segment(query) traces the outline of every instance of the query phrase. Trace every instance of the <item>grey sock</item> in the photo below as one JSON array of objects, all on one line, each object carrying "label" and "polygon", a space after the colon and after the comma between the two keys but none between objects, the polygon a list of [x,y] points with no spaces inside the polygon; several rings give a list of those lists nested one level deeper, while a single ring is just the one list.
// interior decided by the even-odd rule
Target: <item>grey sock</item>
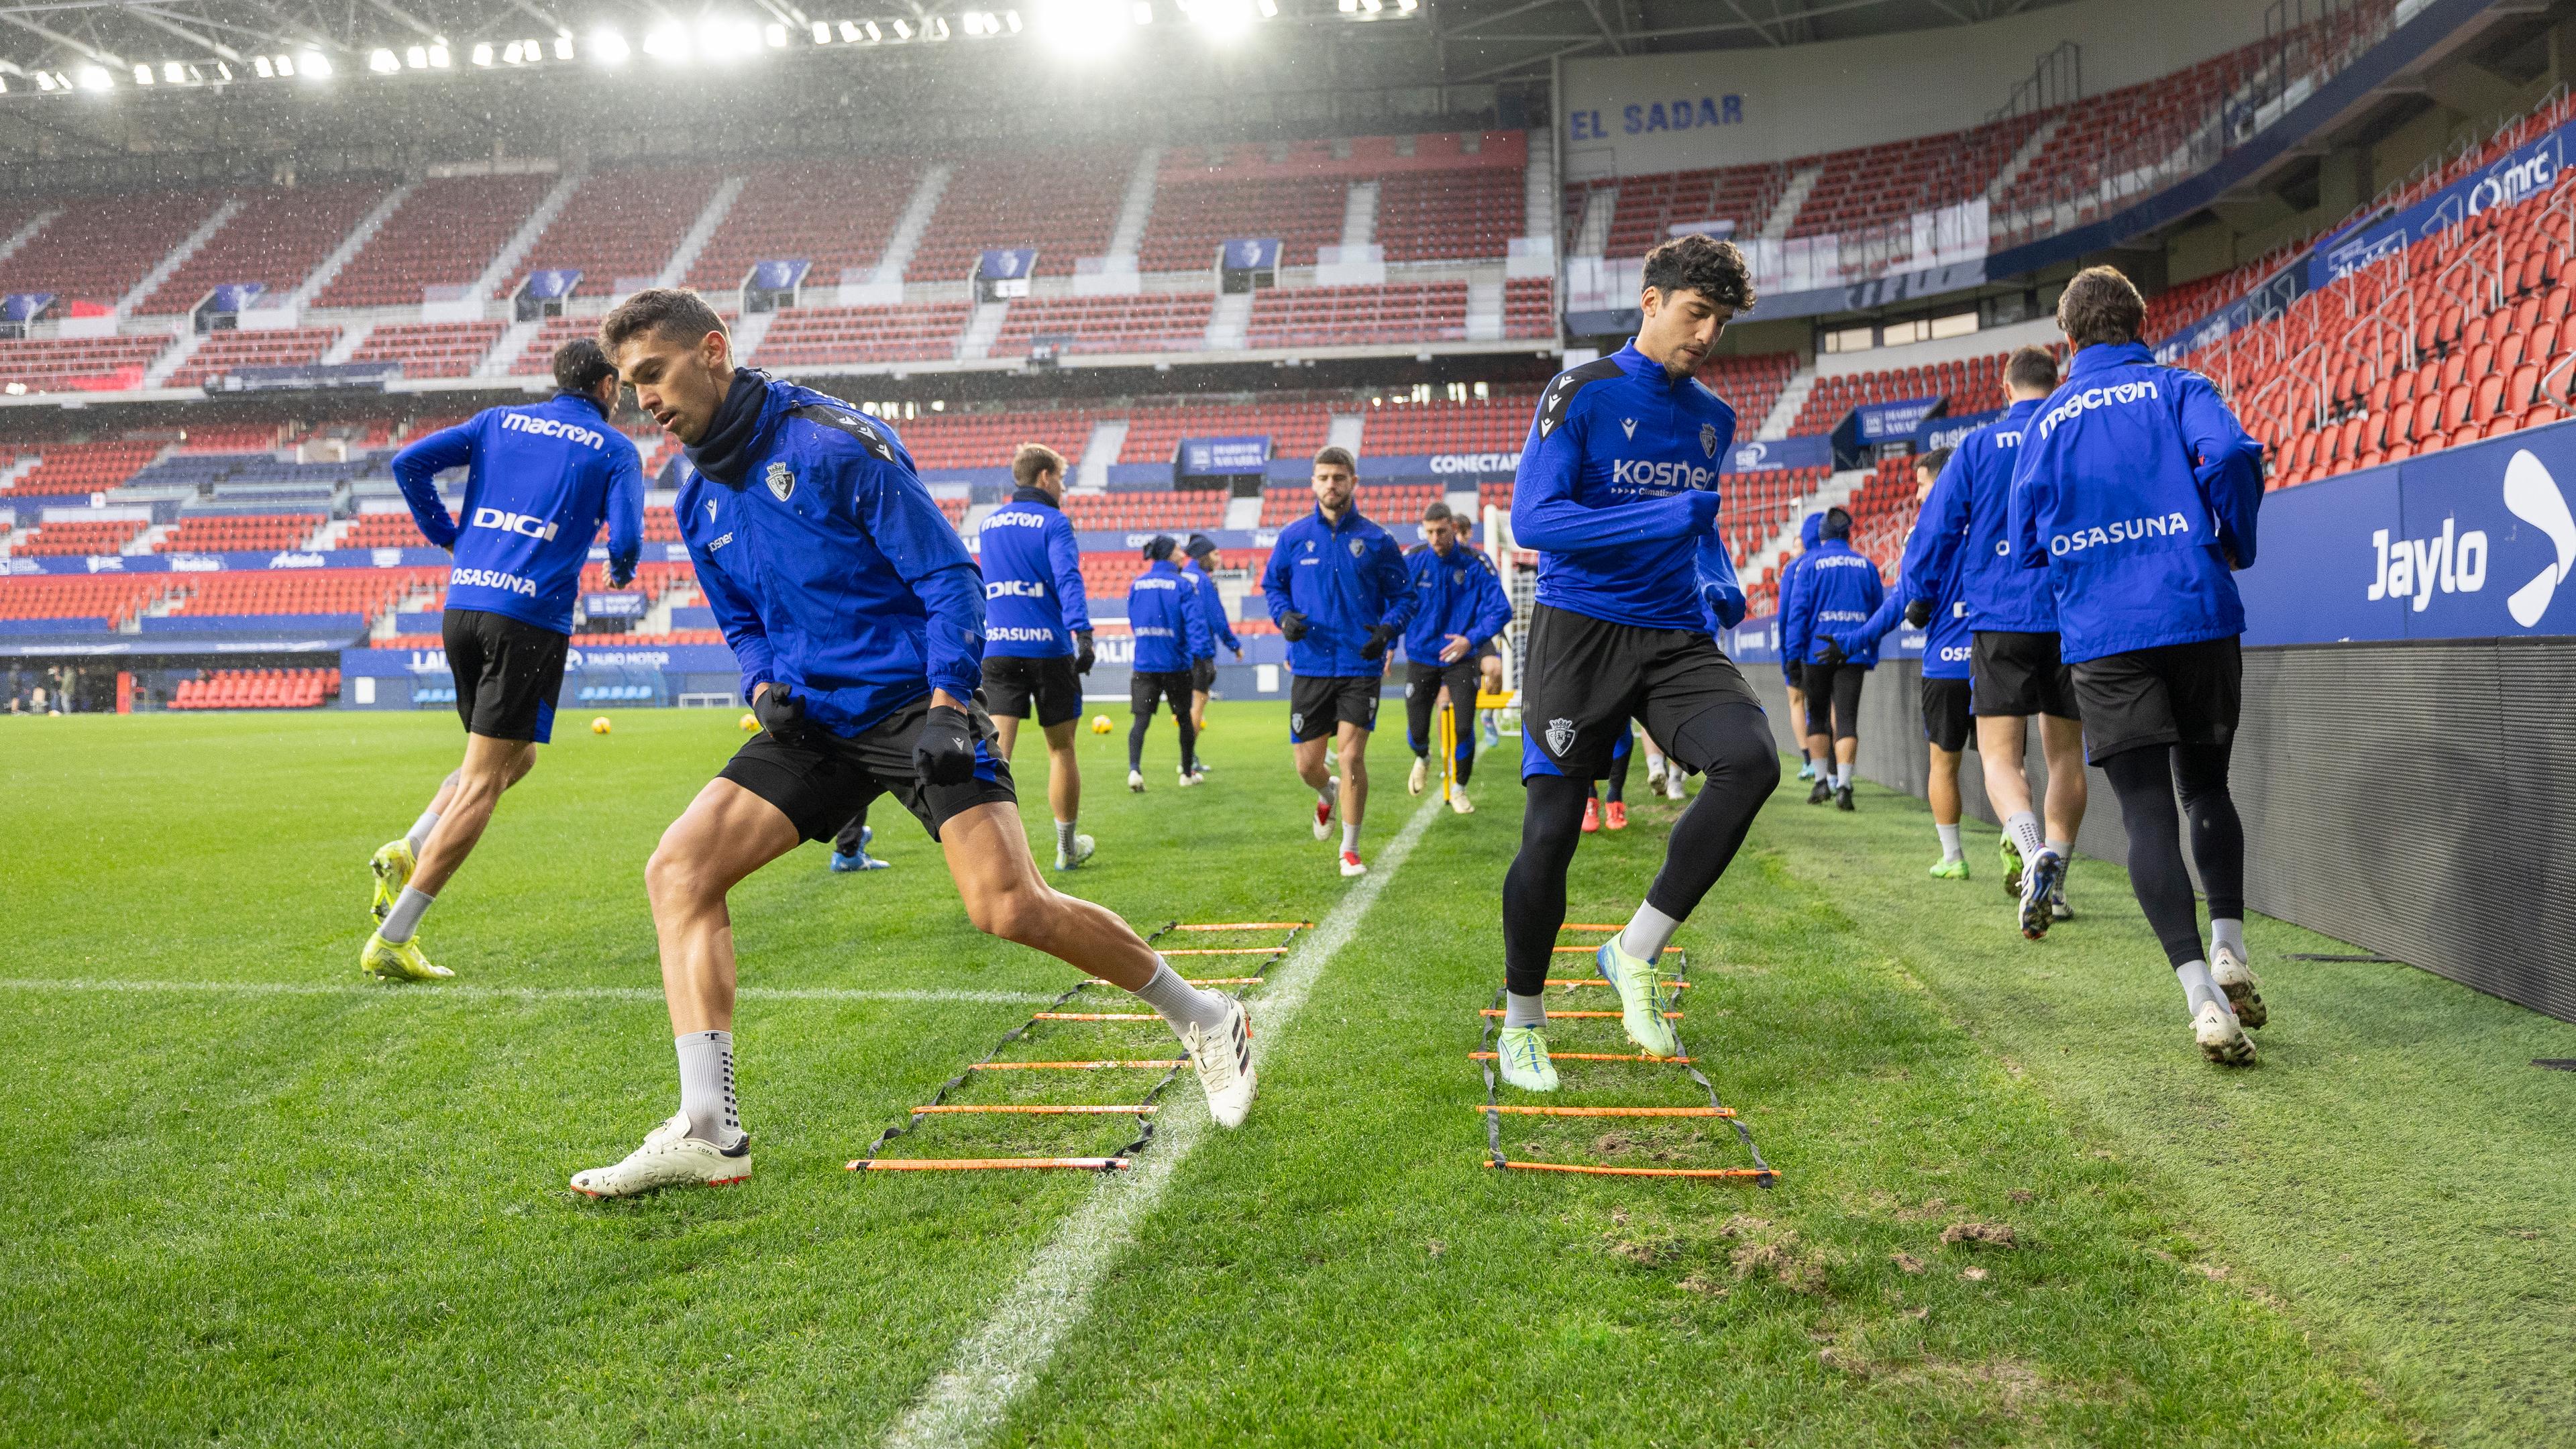
[{"label": "grey sock", "polygon": [[424,811],[407,833],[405,838],[408,846],[416,859],[442,816],[434,809]]},{"label": "grey sock", "polygon": [[1945,860],[1963,859],[1962,826],[1955,824],[1936,824],[1936,831]]},{"label": "grey sock", "polygon": [[730,1148],[742,1138],[735,1092],[731,1033],[722,1029],[688,1033],[675,1038],[681,1081],[681,1110],[690,1118],[689,1136]]},{"label": "grey sock", "polygon": [[2027,810],[2011,814],[2005,821],[2005,830],[2025,862],[2032,860],[2045,848],[2041,827],[2035,814]]},{"label": "grey sock", "polygon": [[390,944],[406,943],[413,938],[422,915],[433,902],[434,897],[410,886],[405,886],[378,932]]},{"label": "grey sock", "polygon": [[1057,850],[1062,858],[1071,859],[1077,851],[1076,836],[1078,823],[1074,821],[1057,820],[1055,824]]},{"label": "grey sock", "polygon": [[2224,946],[2232,950],[2241,961],[2250,959],[2244,939],[2244,927],[2241,919],[2213,918],[2210,923],[2212,947]]},{"label": "grey sock", "polygon": [[1230,1001],[1223,994],[1192,986],[1159,957],[1154,976],[1134,993],[1154,1008],[1178,1035],[1183,1035],[1194,1024],[1204,1031],[1214,1031],[1224,1026],[1230,1013]]},{"label": "grey sock", "polygon": [[1543,1027],[1547,1019],[1542,994],[1521,995],[1507,992],[1507,1001],[1503,1023],[1506,1028],[1529,1027]]},{"label": "grey sock", "polygon": [[2193,960],[2174,968],[2186,993],[2188,1010],[2196,1018],[2204,1001],[2215,1001],[2224,1009],[2230,1009],[2224,995],[2215,984],[2205,961]]},{"label": "grey sock", "polygon": [[1642,902],[1619,937],[1620,949],[1628,955],[1651,964],[1655,962],[1677,931],[1681,921],[1662,912],[1649,904]]},{"label": "grey sock", "polygon": [[2044,848],[2059,855],[2062,859],[2071,860],[2072,854],[2072,842],[2051,839],[2044,841]]}]

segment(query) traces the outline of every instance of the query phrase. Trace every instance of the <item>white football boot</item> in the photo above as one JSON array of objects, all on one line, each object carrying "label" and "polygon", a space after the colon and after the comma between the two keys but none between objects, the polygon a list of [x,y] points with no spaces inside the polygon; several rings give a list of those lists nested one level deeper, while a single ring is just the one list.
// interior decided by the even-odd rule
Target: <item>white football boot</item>
[{"label": "white football boot", "polygon": [[688,1135],[689,1123],[686,1113],[677,1113],[657,1126],[634,1152],[615,1165],[585,1170],[570,1178],[571,1188],[593,1198],[616,1198],[634,1196],[668,1187],[734,1185],[748,1180],[752,1169],[749,1135],[730,1151]]},{"label": "white football boot", "polygon": [[2255,1044],[2244,1032],[2237,1018],[2217,1001],[2204,1001],[2194,1020],[2195,1037],[2201,1051],[2213,1063],[2232,1066],[2254,1065],[2257,1056]]},{"label": "white football boot", "polygon": [[1241,1125],[1256,1094],[1257,1082],[1249,1051],[1250,1028],[1247,1008],[1239,1001],[1231,1001],[1228,1023],[1212,1032],[1193,1025],[1183,1034],[1182,1044],[1191,1059],[1205,1093],[1210,1115],[1221,1127],[1232,1128]]}]

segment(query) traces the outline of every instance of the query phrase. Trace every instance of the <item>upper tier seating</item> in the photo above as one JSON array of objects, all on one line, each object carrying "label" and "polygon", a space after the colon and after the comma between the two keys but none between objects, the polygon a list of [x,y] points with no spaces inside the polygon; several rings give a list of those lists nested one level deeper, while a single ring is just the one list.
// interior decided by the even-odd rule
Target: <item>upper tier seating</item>
[{"label": "upper tier seating", "polygon": [[1548,338],[1556,335],[1553,281],[1543,278],[1508,279],[1505,284],[1505,310],[1503,336],[1511,338]]},{"label": "upper tier seating", "polygon": [[1507,254],[1510,240],[1525,232],[1526,204],[1524,175],[1521,168],[1488,166],[1470,169],[1398,173],[1381,179],[1374,239],[1389,263],[1494,258]]},{"label": "upper tier seating", "polygon": [[1256,295],[1247,341],[1254,348],[1292,348],[1379,344],[1406,344],[1464,339],[1468,286],[1465,281],[1377,287],[1331,287],[1262,291]]},{"label": "upper tier seating", "polygon": [[13,535],[11,553],[22,556],[73,556],[117,554],[149,525],[144,520],[81,520],[69,522],[47,522],[31,531],[21,530]]},{"label": "upper tier seating", "polygon": [[1011,302],[992,356],[1024,356],[1039,338],[1069,340],[1068,351],[1087,354],[1189,351],[1201,348],[1215,301],[1213,292],[1147,293],[1133,296],[1033,298]]},{"label": "upper tier seating", "polygon": [[1880,565],[1883,581],[1894,583],[1904,547],[1918,511],[1913,457],[1893,457],[1880,460],[1869,478],[1844,505],[1853,518],[1852,547]]},{"label": "upper tier seating", "polygon": [[1067,459],[1068,467],[1078,463],[1095,421],[1090,413],[1070,410],[1034,410],[1023,412],[976,412],[924,413],[912,419],[890,422],[920,470],[1007,467],[1018,445],[1034,442],[1052,447]]},{"label": "upper tier seating", "polygon": [[792,373],[840,365],[952,359],[971,310],[965,302],[888,307],[801,307],[779,312],[753,358],[754,365]]},{"label": "upper tier seating", "polygon": [[1828,434],[1854,408],[1863,404],[1901,401],[1940,394],[1948,396],[1948,415],[1959,416],[1999,409],[2007,404],[2001,376],[2008,355],[1999,353],[1970,359],[1819,378],[1790,430],[1790,437]]},{"label": "upper tier seating", "polygon": [[43,460],[1,497],[78,494],[107,490],[124,483],[161,451],[162,443],[116,440],[89,443],[45,444],[36,449]]},{"label": "upper tier seating", "polygon": [[1533,420],[1537,393],[1498,392],[1486,401],[1411,403],[1392,401],[1368,410],[1362,440],[1363,456],[1401,456],[1450,453],[1519,452]]},{"label": "upper tier seating", "polygon": [[[110,196],[58,199],[51,203],[61,211],[29,241],[0,263],[0,293],[49,293],[57,296],[57,316],[67,312],[73,299],[114,306],[178,245],[212,215],[223,199],[221,193],[155,190]],[[17,222],[0,224],[0,230],[16,231]]]},{"label": "upper tier seating", "polygon": [[446,567],[389,569],[336,569],[305,571],[250,571],[184,575],[187,598],[168,612],[196,616],[359,614],[370,623],[420,587],[445,581]]},{"label": "upper tier seating", "polygon": [[554,176],[538,174],[441,178],[421,183],[315,301],[323,307],[382,306],[420,303],[429,286],[460,286],[474,282],[556,182]]},{"label": "upper tier seating", "polygon": [[174,342],[169,335],[120,335],[108,337],[71,339],[0,340],[0,388],[14,383],[34,392],[139,388],[148,365]]},{"label": "upper tier seating", "polygon": [[362,514],[337,543],[341,549],[360,549],[386,547],[424,547],[428,543],[407,511]]},{"label": "upper tier seating", "polygon": [[1221,528],[1229,498],[1223,491],[1194,490],[1187,492],[1135,492],[1067,496],[1063,506],[1069,521],[1079,530],[1116,530],[1168,533],[1184,543],[1188,534]]},{"label": "upper tier seating", "polygon": [[324,326],[281,330],[245,331],[233,330],[210,334],[190,359],[171,376],[167,385],[175,387],[201,386],[207,379],[245,367],[316,363],[338,338],[340,328]]},{"label": "upper tier seating", "polygon": [[1765,354],[1722,355],[1708,360],[1697,377],[1733,407],[1737,416],[1736,442],[1750,441],[1756,435],[1796,369],[1798,360],[1795,353],[1769,353]]},{"label": "upper tier seating", "polygon": [[510,297],[529,274],[543,269],[576,270],[583,273],[573,295],[589,297],[612,296],[621,280],[657,278],[723,179],[717,171],[694,168],[637,167],[598,171],[585,178],[496,295]]},{"label": "upper tier seating", "polygon": [[199,514],[185,517],[155,547],[157,553],[299,550],[327,520],[325,514]]},{"label": "upper tier seating", "polygon": [[1072,275],[1076,259],[1104,255],[1114,232],[1134,154],[1123,151],[1040,150],[984,155],[952,162],[953,174],[905,271],[909,281],[964,281],[972,275],[982,250],[1015,247],[1037,247],[1036,276]]},{"label": "upper tier seating", "polygon": [[1614,183],[1579,183],[1567,188],[1566,235],[1576,235],[1589,194],[1606,186],[1617,192],[1606,242],[1606,256],[1639,257],[1668,237],[1671,225],[1718,220],[1733,221],[1736,236],[1751,236],[1762,228],[1787,186],[1792,170],[1785,162],[1759,164],[1624,178]]},{"label": "upper tier seating", "polygon": [[0,578],[0,619],[99,620],[108,628],[119,628],[185,581],[181,577],[163,574],[130,575],[110,573]]},{"label": "upper tier seating", "polygon": [[767,260],[808,261],[807,288],[836,287],[846,269],[865,273],[875,266],[925,168],[917,162],[817,161],[747,168],[744,185],[731,210],[692,266],[687,284],[713,296],[735,292],[756,263]]},{"label": "upper tier seating", "polygon": [[449,323],[386,323],[377,325],[351,356],[353,362],[400,361],[406,378],[452,378],[469,376],[500,338],[507,324],[496,321]]},{"label": "upper tier seating", "polygon": [[2010,158],[2044,119],[2028,115],[1975,127],[1965,131],[1835,152],[1797,164],[1819,166],[1819,176],[1786,232],[1790,237],[1845,233],[1982,196]]},{"label": "upper tier seating", "polygon": [[1340,178],[1290,177],[1201,179],[1185,171],[1176,173],[1167,160],[1140,252],[1142,271],[1213,271],[1223,242],[1230,238],[1275,238],[1281,242],[1280,266],[1313,266],[1320,246],[1340,243],[1347,206],[1348,183]]},{"label": "upper tier seating", "polygon": [[1118,461],[1124,463],[1171,463],[1179,440],[1184,437],[1270,436],[1275,456],[1289,458],[1307,457],[1324,445],[1331,415],[1323,404],[1268,403],[1264,404],[1195,404],[1181,407],[1140,405],[1129,411],[1130,424]]},{"label": "upper tier seating", "polygon": [[279,446],[280,425],[273,423],[201,423],[192,423],[186,430],[178,450],[181,454],[268,452]]},{"label": "upper tier seating", "polygon": [[[1442,484],[1364,484],[1356,491],[1355,506],[1360,513],[1396,534],[1399,543],[1412,544],[1424,508],[1443,497]],[[1260,528],[1276,529],[1312,513],[1318,508],[1312,489],[1302,485],[1273,485],[1263,489]]]},{"label": "upper tier seating", "polygon": [[365,182],[261,190],[241,196],[243,208],[135,310],[144,314],[186,314],[218,284],[263,282],[268,296],[281,299],[298,288],[390,190],[383,183]]}]

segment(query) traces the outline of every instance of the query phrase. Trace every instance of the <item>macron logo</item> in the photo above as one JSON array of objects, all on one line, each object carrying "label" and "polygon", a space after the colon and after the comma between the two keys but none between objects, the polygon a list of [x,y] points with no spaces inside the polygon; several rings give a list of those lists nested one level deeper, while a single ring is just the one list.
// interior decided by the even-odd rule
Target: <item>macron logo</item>
[{"label": "macron logo", "polygon": [[2528,450],[2519,450],[2509,462],[2503,487],[2503,500],[2510,511],[2548,536],[2555,547],[2556,560],[2508,598],[2508,608],[2514,620],[2525,628],[2536,627],[2550,605],[2557,589],[2576,569],[2576,523],[2563,494],[2544,465]]},{"label": "macron logo", "polygon": [[581,443],[595,450],[604,448],[604,438],[599,431],[528,413],[506,412],[500,422],[503,430],[556,438]]}]

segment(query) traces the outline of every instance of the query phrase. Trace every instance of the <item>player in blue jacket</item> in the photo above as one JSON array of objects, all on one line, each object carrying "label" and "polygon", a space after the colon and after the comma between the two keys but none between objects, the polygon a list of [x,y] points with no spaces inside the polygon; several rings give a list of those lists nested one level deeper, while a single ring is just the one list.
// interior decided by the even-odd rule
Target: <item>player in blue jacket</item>
[{"label": "player in blue jacket", "polygon": [[1880,608],[1885,596],[1878,564],[1850,547],[1851,516],[1838,506],[1826,511],[1819,545],[1803,557],[1805,566],[1794,605],[1783,619],[1784,653],[1801,663],[1807,703],[1807,746],[1820,763],[1831,762],[1832,775],[1819,778],[1809,796],[1811,805],[1832,799],[1843,812],[1855,809],[1852,774],[1857,755],[1859,702],[1866,675],[1876,664],[1877,638],[1860,639],[1860,627]]},{"label": "player in blue jacket", "polygon": [[1192,661],[1213,654],[1212,636],[1197,584],[1175,565],[1176,541],[1168,535],[1157,535],[1142,547],[1149,567],[1131,581],[1127,602],[1133,645],[1128,787],[1137,794],[1146,790],[1141,768],[1143,744],[1159,700],[1169,701],[1179,735],[1178,786],[1186,788],[1200,782],[1195,751],[1197,732],[1191,709]]},{"label": "player in blue jacket", "polygon": [[[1542,993],[1565,910],[1567,877],[1592,781],[1608,774],[1612,748],[1636,717],[1682,769],[1706,772],[1705,787],[1674,823],[1661,869],[1626,928],[1596,952],[1596,970],[1620,992],[1624,1030],[1650,1056],[1675,1054],[1661,952],[1726,867],[1780,776],[1769,724],[1752,691],[1708,628],[1735,574],[1715,531],[1720,467],[1734,436],[1735,412],[1695,377],[1729,320],[1754,301],[1748,268],[1733,245],[1693,233],[1658,246],[1644,259],[1639,333],[1613,355],[1560,372],[1543,391],[1517,470],[1512,516],[1516,544],[1539,552],[1537,591],[1527,629],[1522,687],[1524,818],[1521,844],[1505,881],[1502,906],[1508,1003],[1497,1050],[1505,1081],[1527,1091],[1552,1091],[1558,1085],[1545,1040]],[[1741,619],[1741,588],[1724,607]]]},{"label": "player in blue jacket", "polygon": [[[1820,767],[1807,743],[1807,719],[1801,662],[1784,646],[1779,653],[1788,703],[1790,727],[1798,742],[1802,765],[1796,778],[1809,781],[1818,777]],[[1784,626],[1795,601],[1795,589],[1807,558],[1821,540],[1822,512],[1808,514],[1801,524],[1801,551],[1783,564],[1777,580],[1775,617]]]},{"label": "player in blue jacket", "polygon": [[1409,779],[1409,792],[1419,796],[1429,783],[1435,710],[1444,692],[1452,707],[1455,735],[1451,807],[1456,814],[1473,813],[1466,791],[1475,757],[1475,702],[1482,680],[1476,645],[1503,631],[1512,618],[1511,605],[1488,559],[1463,543],[1459,521],[1443,501],[1428,504],[1421,521],[1425,542],[1406,556],[1417,605],[1402,641],[1407,659],[1406,694],[1408,741],[1416,757]]},{"label": "player in blue jacket", "polygon": [[[1316,794],[1313,821],[1315,839],[1328,840],[1337,804],[1342,821],[1341,874],[1349,878],[1366,873],[1358,848],[1368,789],[1365,755],[1382,689],[1388,646],[1401,636],[1417,605],[1402,551],[1390,534],[1356,510],[1356,462],[1346,449],[1328,446],[1315,456],[1311,480],[1318,508],[1280,531],[1263,573],[1264,599],[1288,646],[1291,681],[1291,735],[1298,775]],[[1327,770],[1326,748],[1338,745],[1343,775],[1337,779]]]},{"label": "player in blue jacket", "polygon": [[1918,512],[1900,561],[1898,581],[1869,620],[1856,632],[1836,637],[1877,641],[1901,622],[1923,632],[1919,694],[1928,755],[1927,794],[1942,853],[1929,872],[1934,878],[1966,880],[1971,876],[1964,853],[1959,770],[1971,733],[1969,618],[1960,587],[1958,552],[1933,546],[1940,515],[1929,504],[1955,450],[1937,447],[1915,459]]},{"label": "player in blue jacket", "polygon": [[[442,626],[444,646],[467,739],[465,755],[405,836],[381,846],[370,859],[377,929],[361,950],[361,970],[389,980],[440,980],[454,974],[427,961],[415,938],[422,915],[478,843],[503,792],[525,777],[550,734],[583,570],[603,520],[608,525],[608,583],[621,589],[631,580],[640,556],[642,484],[638,450],[609,420],[620,390],[616,372],[595,343],[577,339],[559,348],[552,361],[559,392],[546,403],[494,408],[411,443],[395,456],[391,467],[424,537],[454,554]],[[466,467],[461,520],[451,517],[435,491],[438,472]]]},{"label": "player in blue jacket", "polygon": [[[2231,572],[2256,562],[2262,454],[2207,378],[2157,364],[2138,339],[2144,308],[2136,288],[2114,268],[2090,267],[2076,274],[2061,297],[2057,320],[2075,349],[2067,377],[2026,428],[2012,480],[2008,536],[2023,568],[2045,570],[2082,715],[2088,760],[2103,769],[2121,803],[2133,887],[2185,990],[2199,1047],[2213,1062],[2250,1065],[2256,1053],[2244,1030],[2268,1019],[2243,942],[2244,838],[2228,784],[2229,759],[2240,707],[2242,606]],[[2064,869],[2063,857],[2045,849],[2026,868],[2021,919],[2026,935],[2044,932],[2046,889]],[[2183,866],[2176,799],[2190,819],[2193,861],[2209,900],[2210,945],[2201,948],[2192,878]]]},{"label": "player in blue jacket", "polygon": [[1077,830],[1081,783],[1074,741],[1083,703],[1081,679],[1094,664],[1093,634],[1074,529],[1060,508],[1066,470],[1060,453],[1033,442],[1017,449],[1011,462],[1016,488],[1011,500],[985,517],[978,536],[987,617],[981,681],[1004,761],[1013,759],[1019,725],[1034,712],[1046,743],[1049,766],[1049,801],[1055,826],[1057,871],[1076,868],[1093,854],[1095,841]]},{"label": "player in blue jacket", "polygon": [[[2008,359],[2005,381],[2011,402],[2003,418],[1964,437],[1945,475],[1925,507],[1925,518],[1936,521],[1928,567],[1938,571],[1955,556],[1971,632],[1972,702],[1988,800],[2005,824],[2001,849],[2007,893],[2020,900],[2024,864],[2045,849],[2068,861],[2088,803],[2081,717],[2070,672],[2062,660],[2055,607],[2045,571],[2025,569],[2014,555],[2008,531],[2012,471],[2033,420],[2059,380],[2056,358],[2045,348],[2025,345]],[[2047,769],[2046,794],[2037,812],[2025,771],[2027,718],[2036,715]],[[2072,919],[2061,876],[2048,902],[2052,920]]]},{"label": "player in blue jacket", "polygon": [[727,896],[734,885],[805,840],[825,841],[879,793],[892,793],[937,840],[973,924],[1140,994],[1181,1037],[1219,1125],[1239,1125],[1255,1093],[1246,1016],[1235,999],[1188,985],[1114,913],[1050,889],[1027,844],[1007,765],[988,749],[993,730],[976,695],[986,618],[981,576],[888,425],[835,398],[734,365],[730,338],[717,314],[693,291],[655,288],[634,293],[601,322],[601,340],[642,407],[685,445],[694,473],[677,500],[682,532],[708,600],[742,668],[743,693],[762,725],[665,832],[645,871],[681,1077],[681,1107],[622,1162],[576,1174],[571,1186],[593,1197],[623,1197],[664,1187],[742,1182],[750,1175],[750,1147],[735,1102],[731,1028],[737,971]]},{"label": "player in blue jacket", "polygon": [[[1231,628],[1223,596],[1211,573],[1219,564],[1218,551],[1213,540],[1203,533],[1193,533],[1182,548],[1187,558],[1180,571],[1196,585],[1200,604],[1215,646],[1227,648],[1239,662],[1243,654],[1240,641]],[[1213,646],[1207,655],[1192,660],[1191,716],[1194,729],[1203,735],[1206,728],[1206,709],[1217,674]],[[1197,778],[1204,781],[1204,761],[1194,761]]]}]

